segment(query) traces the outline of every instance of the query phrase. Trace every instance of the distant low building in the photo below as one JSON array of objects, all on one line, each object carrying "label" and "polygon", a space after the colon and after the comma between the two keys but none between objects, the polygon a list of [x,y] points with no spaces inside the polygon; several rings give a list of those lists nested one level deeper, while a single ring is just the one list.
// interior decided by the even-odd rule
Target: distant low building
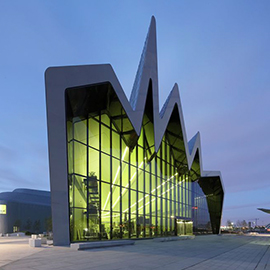
[{"label": "distant low building", "polygon": [[4,192],[0,193],[0,234],[3,234],[21,231],[28,231],[32,233],[40,233],[50,228],[51,218],[51,199],[50,192],[46,191],[27,189],[16,189],[11,192]]}]

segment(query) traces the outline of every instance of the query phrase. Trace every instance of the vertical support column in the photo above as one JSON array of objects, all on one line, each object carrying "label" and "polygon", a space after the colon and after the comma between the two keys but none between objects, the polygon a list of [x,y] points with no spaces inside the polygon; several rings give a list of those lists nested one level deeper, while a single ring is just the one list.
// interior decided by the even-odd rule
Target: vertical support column
[{"label": "vertical support column", "polygon": [[136,206],[136,237],[139,238],[138,229],[139,220],[138,219],[138,199],[139,201],[138,189],[139,185],[138,184],[138,176],[139,172],[138,167],[139,163],[138,165],[138,143],[137,141],[136,154],[136,203],[137,201]]},{"label": "vertical support column", "polygon": [[110,203],[110,239],[112,239],[113,232],[112,229],[112,221],[113,223],[112,218],[112,180],[113,182],[112,177],[112,122],[110,117],[110,192],[109,190],[110,194],[110,199],[109,197]]},{"label": "vertical support column", "polygon": [[[172,169],[172,163],[171,154],[168,159],[169,161],[169,174],[170,178],[169,185],[170,190],[169,191],[169,218],[170,222],[169,229],[170,233],[172,232],[173,228],[173,221],[172,217],[174,216],[172,209],[172,193],[174,189],[174,184],[173,186],[174,179],[174,175]],[[169,148],[169,152],[170,154],[170,150]]]},{"label": "vertical support column", "polygon": [[121,136],[119,136],[120,140],[120,168],[119,174],[120,178],[120,196],[119,194],[120,198],[119,202],[120,204],[120,238],[121,240],[123,236],[122,219],[122,140]]},{"label": "vertical support column", "polygon": [[90,212],[89,205],[89,130],[89,121],[87,117],[86,122],[87,120],[86,131],[86,148],[87,146],[86,153],[86,174],[87,192],[86,196],[87,212],[87,228],[89,231],[89,210]]},{"label": "vertical support column", "polygon": [[101,240],[101,191],[102,193],[101,186],[102,168],[101,155],[101,151],[102,147],[101,142],[101,110],[99,113],[99,180],[99,203],[98,212],[99,230],[99,240]]},{"label": "vertical support column", "polygon": [[129,197],[128,206],[128,220],[129,228],[128,237],[131,238],[131,207],[130,209],[131,205],[131,192],[130,188],[131,184],[130,180],[131,178],[131,171],[130,167],[131,159],[131,154],[129,150],[128,152],[128,177],[129,181],[128,186],[128,199]]},{"label": "vertical support column", "polygon": [[163,220],[165,220],[164,229],[164,234],[167,235],[168,229],[168,194],[167,189],[168,185],[168,181],[167,162],[167,146],[166,142],[163,142],[164,145],[163,150],[164,148],[163,157],[163,161],[164,175],[164,179],[163,181],[165,182],[164,186],[163,197],[164,199],[163,206],[165,206],[165,208],[163,212],[164,216],[163,215]]},{"label": "vertical support column", "polygon": [[[143,196],[143,238],[147,237],[146,236],[146,227],[145,218],[146,220],[145,211],[145,202],[146,204],[145,196],[146,192],[145,194],[145,183],[146,185],[145,180],[145,159],[144,159],[146,156],[145,147],[146,149],[145,140],[145,134],[144,130],[142,131],[144,132],[140,135],[143,136],[143,193],[144,191]],[[143,127],[141,128],[143,129]]]},{"label": "vertical support column", "polygon": [[155,177],[155,188],[156,186],[155,193],[156,198],[155,203],[155,217],[156,215],[155,220],[155,236],[157,236],[158,232],[158,207],[157,190],[158,183],[157,172],[157,156],[155,156],[155,167],[153,168]]},{"label": "vertical support column", "polygon": [[[75,197],[74,192],[75,194],[74,189],[75,183],[74,176],[75,178],[74,173],[75,162],[74,159],[74,123],[72,119],[72,172],[71,179],[73,188],[72,189],[73,194],[72,195],[72,201],[73,201],[72,205],[72,209],[70,209],[70,201],[68,202],[69,208],[69,232],[71,236],[71,237],[70,241],[74,240],[74,229],[71,235],[70,227],[74,228],[75,213],[74,208]],[[73,217],[72,224],[71,223],[70,216],[72,212]],[[68,157],[71,153],[68,152]],[[68,166],[70,165],[69,163]],[[70,197],[70,194],[69,195]]]},{"label": "vertical support column", "polygon": [[149,237],[151,237],[153,233],[152,232],[152,191],[151,193],[152,189],[152,171],[151,166],[152,168],[152,162],[149,162]]},{"label": "vertical support column", "polygon": [[162,185],[164,180],[163,179],[163,161],[162,163],[163,154],[162,147],[163,141],[161,142],[160,151],[160,178],[161,176],[160,185],[160,231],[162,236],[163,234],[163,225],[164,227],[163,220],[163,194],[162,196],[163,190],[163,185]]},{"label": "vertical support column", "polygon": [[183,177],[183,175],[179,175],[178,180],[178,203],[179,201],[178,208],[178,216],[182,217],[182,199],[181,192],[181,188]]}]

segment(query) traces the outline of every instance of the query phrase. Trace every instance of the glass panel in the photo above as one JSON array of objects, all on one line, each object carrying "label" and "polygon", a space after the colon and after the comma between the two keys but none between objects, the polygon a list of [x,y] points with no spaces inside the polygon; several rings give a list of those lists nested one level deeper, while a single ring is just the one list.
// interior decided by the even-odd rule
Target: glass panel
[{"label": "glass panel", "polygon": [[74,198],[73,205],[76,207],[86,208],[87,207],[87,203],[86,196],[87,196],[86,191],[86,186],[84,182],[84,180],[87,178],[83,177],[74,175],[72,176],[73,184],[73,200]]},{"label": "glass panel", "polygon": [[122,142],[122,147],[121,160],[127,162],[128,162],[129,156],[129,150],[124,141],[123,139]]},{"label": "glass panel", "polygon": [[86,239],[84,238],[85,234],[85,230],[87,229],[87,225],[86,214],[85,216],[86,209],[74,208],[72,208],[71,214],[71,218],[70,227],[71,237],[72,241],[85,241]]},{"label": "glass panel", "polygon": [[103,125],[101,125],[101,150],[106,153],[109,154],[110,154],[110,132],[109,128]]},{"label": "glass panel", "polygon": [[110,222],[110,212],[105,211],[101,211],[101,239],[111,239],[110,232],[110,227],[111,229]]},{"label": "glass panel", "polygon": [[68,173],[70,174],[74,172],[74,151],[73,153],[74,145],[74,141],[70,141],[68,144],[68,154],[69,152],[68,159]]},{"label": "glass panel", "polygon": [[101,186],[101,210],[106,211],[110,211],[110,195],[111,197],[110,190],[110,184],[104,183],[102,181]]},{"label": "glass panel", "polygon": [[161,176],[161,161],[158,157],[157,160],[156,167],[157,173],[156,175],[159,177]]},{"label": "glass panel", "polygon": [[95,120],[92,118],[90,119],[89,120],[89,145],[94,148],[99,149],[99,123]]},{"label": "glass panel", "polygon": [[86,175],[87,173],[86,160],[86,156],[87,150],[86,152],[87,147],[84,145],[80,143],[76,142],[74,142],[74,172],[81,175]]},{"label": "glass panel", "polygon": [[110,156],[107,155],[102,153],[101,156],[101,180],[105,182],[110,183]]},{"label": "glass panel", "polygon": [[116,185],[114,184],[120,185],[120,164],[119,160],[113,158],[112,161],[112,186]]},{"label": "glass panel", "polygon": [[136,214],[137,204],[137,192],[132,190],[130,191],[131,197],[131,204],[130,209],[132,214]]},{"label": "glass panel", "polygon": [[107,114],[102,114],[101,117],[101,122],[109,127],[110,127],[110,119]]},{"label": "glass panel", "polygon": [[138,215],[137,222],[137,237],[139,238],[143,238],[144,236],[144,216],[142,215]]},{"label": "glass panel", "polygon": [[157,178],[157,189],[156,187],[157,192],[157,196],[161,196],[162,185],[162,181],[161,178]]},{"label": "glass panel", "polygon": [[150,163],[145,162],[145,171],[150,172]]},{"label": "glass panel", "polygon": [[139,169],[138,172],[138,190],[142,192],[144,191],[144,171],[143,171]]},{"label": "glass panel", "polygon": [[73,139],[73,123],[71,121],[67,121],[67,127],[66,125],[67,131],[67,140],[68,142]]},{"label": "glass panel", "polygon": [[130,161],[132,165],[137,166],[136,157],[136,151],[137,147],[135,147],[132,151],[130,155],[130,157],[131,161]]},{"label": "glass panel", "polygon": [[129,221],[129,217],[128,212],[124,212],[126,213],[123,213],[122,218],[123,219],[122,226],[122,238],[129,238],[129,233],[131,229],[132,225],[130,219]]},{"label": "glass panel", "polygon": [[138,195],[138,212],[140,216],[143,216],[144,214],[144,193],[139,192]]},{"label": "glass panel", "polygon": [[87,134],[86,130],[87,128],[87,121],[85,120],[81,121],[79,121],[74,123],[74,139],[75,139],[86,144],[86,138]]},{"label": "glass panel", "polygon": [[164,217],[168,216],[167,215],[167,200],[164,198],[163,197],[162,204],[163,202],[162,207],[162,212],[163,210],[162,215]]},{"label": "glass panel", "polygon": [[137,220],[136,215],[131,215],[130,226],[130,234],[131,238],[137,238],[137,233],[136,235],[137,227]]},{"label": "glass panel", "polygon": [[117,133],[113,131],[112,134],[112,155],[117,158],[120,158],[120,138],[118,133],[117,135]]},{"label": "glass panel", "polygon": [[[122,188],[122,207],[123,211],[124,211],[129,208],[129,194],[128,189],[126,189]],[[127,210],[126,214],[128,212]]]},{"label": "glass panel", "polygon": [[144,196],[145,206],[145,213],[146,215],[150,215],[150,201],[151,203],[149,194],[145,194]]},{"label": "glass panel", "polygon": [[145,218],[145,237],[151,237],[150,232],[150,226],[151,228],[150,220],[150,216],[146,215]]},{"label": "glass panel", "polygon": [[148,195],[150,191],[150,174],[146,172],[145,173],[145,191]]},{"label": "glass panel", "polygon": [[85,240],[99,240],[100,231],[99,230],[99,216],[96,214],[89,214],[88,221],[88,230],[85,230],[84,232],[84,236]]},{"label": "glass panel", "polygon": [[89,174],[97,176],[98,179],[100,179],[99,174],[99,151],[95,150],[96,149],[89,148]]},{"label": "glass panel", "polygon": [[127,163],[122,162],[122,185],[124,188],[128,188],[129,184],[129,167]]},{"label": "glass panel", "polygon": [[142,147],[138,147],[138,158],[139,168],[143,168],[141,169],[145,168],[142,166],[145,164],[143,164],[145,160],[144,161],[143,148]]},{"label": "glass panel", "polygon": [[112,210],[118,212],[120,212],[120,204],[121,200],[120,193],[120,187],[118,186],[114,186],[112,189]]},{"label": "glass panel", "polygon": [[143,136],[144,132],[143,128],[141,128],[141,132],[140,136],[138,140],[138,146],[139,144],[142,148],[144,146],[143,141]]},{"label": "glass panel", "polygon": [[156,228],[157,230],[156,224],[157,220],[155,215],[154,217],[152,214],[152,218],[151,229],[150,227],[151,231],[151,235],[153,236],[157,236],[157,233]]},{"label": "glass panel", "polygon": [[151,201],[152,216],[155,216],[156,214],[156,201],[157,203],[156,197],[152,196]]},{"label": "glass panel", "polygon": [[122,233],[120,219],[120,213],[118,212],[113,212],[112,215],[112,238],[115,239],[121,239],[122,237]]},{"label": "glass panel", "polygon": [[131,175],[130,182],[130,188],[134,189],[135,191],[137,188],[137,180],[136,182],[137,176],[136,167],[130,166],[131,173],[129,174]]},{"label": "glass panel", "polygon": [[162,218],[158,217],[157,218],[157,223],[156,232],[156,236],[161,236],[162,230]]},{"label": "glass panel", "polygon": [[157,216],[159,216],[160,218],[161,214],[161,202],[162,202],[160,197],[157,197]]}]

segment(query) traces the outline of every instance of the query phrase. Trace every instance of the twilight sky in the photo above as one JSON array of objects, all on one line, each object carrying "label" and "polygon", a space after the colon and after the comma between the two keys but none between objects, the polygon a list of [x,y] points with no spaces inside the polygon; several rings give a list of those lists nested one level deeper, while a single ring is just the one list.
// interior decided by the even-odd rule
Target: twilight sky
[{"label": "twilight sky", "polygon": [[225,195],[223,218],[223,225],[229,219],[235,222],[244,218],[247,222],[259,217],[258,225],[270,223],[270,215],[257,211],[257,207],[270,207],[270,15],[270,0],[186,1],[66,1],[28,0],[24,1],[0,0],[0,93],[0,192],[12,190],[19,187],[49,190],[47,139],[45,102],[44,71],[47,67],[52,66],[110,63],[113,67],[124,90],[129,97],[152,14],[156,17],[157,25],[160,102],[160,108],[176,81],[179,86],[188,140],[192,138],[197,131],[201,132],[203,164],[204,170],[218,170],[222,172]]}]

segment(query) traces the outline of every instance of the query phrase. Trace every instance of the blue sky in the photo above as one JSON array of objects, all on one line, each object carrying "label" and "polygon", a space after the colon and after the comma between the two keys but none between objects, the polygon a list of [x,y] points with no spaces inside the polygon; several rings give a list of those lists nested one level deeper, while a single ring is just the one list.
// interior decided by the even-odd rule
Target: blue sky
[{"label": "blue sky", "polygon": [[223,176],[225,195],[223,223],[228,219],[235,221],[245,219],[250,222],[255,218],[259,218],[258,224],[270,223],[270,216],[256,210],[257,207],[270,207],[270,87],[270,4],[269,0],[253,1],[246,0],[228,1],[58,1],[1,1],[0,2],[0,87],[1,91],[0,108],[0,191],[9,191],[21,187],[49,190],[44,74],[45,69],[50,66],[111,63],[128,97],[130,94],[150,20],[152,15],[156,17],[157,25],[160,101],[161,106],[176,81],[179,86],[187,133],[189,139],[200,130],[202,141],[203,167],[207,170],[220,170]]}]

